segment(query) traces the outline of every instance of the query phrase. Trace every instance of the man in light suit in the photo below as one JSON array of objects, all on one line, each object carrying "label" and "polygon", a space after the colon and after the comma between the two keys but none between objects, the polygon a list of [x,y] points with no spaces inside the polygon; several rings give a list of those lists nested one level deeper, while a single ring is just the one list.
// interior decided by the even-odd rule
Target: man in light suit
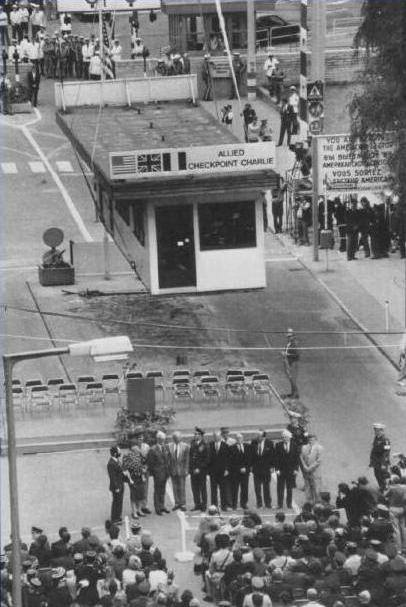
[{"label": "man in light suit", "polygon": [[172,442],[168,444],[170,457],[169,462],[169,472],[172,482],[175,503],[173,510],[179,509],[186,512],[186,498],[185,483],[189,468],[189,445],[181,440],[181,433],[177,431],[172,434]]},{"label": "man in light suit", "polygon": [[161,515],[164,513],[169,513],[169,510],[165,506],[165,495],[166,483],[169,476],[169,450],[167,445],[165,444],[166,436],[163,432],[159,431],[157,433],[157,443],[153,446],[150,449],[147,456],[147,463],[149,471],[154,480],[154,506],[156,514]]},{"label": "man in light suit", "polygon": [[317,438],[314,434],[310,434],[308,438],[308,443],[303,445],[301,449],[300,459],[300,463],[304,480],[306,501],[312,504],[314,504],[320,501],[321,481],[321,467],[323,447],[317,442]]}]

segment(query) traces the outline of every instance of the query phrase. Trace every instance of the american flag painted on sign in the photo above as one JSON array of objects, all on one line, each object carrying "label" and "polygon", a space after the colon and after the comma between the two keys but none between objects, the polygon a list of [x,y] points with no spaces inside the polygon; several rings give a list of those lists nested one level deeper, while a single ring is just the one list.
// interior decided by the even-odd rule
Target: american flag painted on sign
[{"label": "american flag painted on sign", "polygon": [[110,54],[110,42],[107,30],[106,22],[104,14],[102,14],[102,24],[103,38],[102,42],[103,46],[102,61],[102,67],[105,77],[108,78],[113,79],[114,77],[112,62]]},{"label": "american flag painted on sign", "polygon": [[130,173],[137,173],[137,158],[135,152],[130,154],[117,155],[111,157],[111,163],[112,177]]}]

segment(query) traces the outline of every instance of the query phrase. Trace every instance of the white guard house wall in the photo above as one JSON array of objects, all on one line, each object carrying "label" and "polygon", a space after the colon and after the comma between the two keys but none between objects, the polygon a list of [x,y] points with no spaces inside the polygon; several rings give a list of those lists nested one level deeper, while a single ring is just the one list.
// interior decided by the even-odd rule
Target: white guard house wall
[{"label": "white guard house wall", "polygon": [[[229,196],[214,194],[209,197],[196,195],[193,202],[180,196],[170,202],[166,200],[157,200],[149,204],[147,213],[151,279],[150,288],[152,294],[208,292],[213,291],[264,288],[266,284],[264,250],[263,195],[231,192]],[[161,288],[159,276],[157,218],[157,209],[174,207],[178,205],[191,206],[193,210],[193,229],[195,256],[196,284],[192,286]],[[232,248],[213,250],[202,250],[200,238],[199,215],[199,205],[205,205],[225,202],[231,204],[242,201],[253,204],[255,215],[255,246],[240,248]]]},{"label": "white guard house wall", "polygon": [[99,216],[105,227],[127,259],[129,263],[136,271],[145,286],[150,290],[151,286],[150,255],[149,253],[150,245],[148,234],[147,217],[147,205],[141,201],[137,201],[132,198],[124,199],[115,199],[100,187],[98,199],[99,209]]}]

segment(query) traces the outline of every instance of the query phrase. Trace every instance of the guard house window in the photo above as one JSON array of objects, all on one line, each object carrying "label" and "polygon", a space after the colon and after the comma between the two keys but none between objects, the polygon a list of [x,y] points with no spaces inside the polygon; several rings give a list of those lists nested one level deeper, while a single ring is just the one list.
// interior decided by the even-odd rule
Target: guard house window
[{"label": "guard house window", "polygon": [[130,226],[130,207],[128,202],[124,201],[117,201],[116,204],[116,208],[117,212],[127,225]]},{"label": "guard house window", "polygon": [[255,207],[255,202],[247,202],[229,203],[203,204],[198,204],[200,244],[201,251],[227,249],[247,248],[256,246]]},{"label": "guard house window", "polygon": [[145,247],[145,227],[144,229],[145,205],[142,203],[135,203],[132,205],[133,217],[133,232],[135,236],[141,245]]}]

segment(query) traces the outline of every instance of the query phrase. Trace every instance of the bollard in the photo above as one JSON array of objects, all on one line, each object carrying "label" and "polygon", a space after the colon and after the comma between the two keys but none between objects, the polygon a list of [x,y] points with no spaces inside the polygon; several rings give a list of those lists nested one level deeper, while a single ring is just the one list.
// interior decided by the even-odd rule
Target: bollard
[{"label": "bollard", "polygon": [[387,334],[390,330],[390,302],[387,300],[385,300],[385,330]]}]

